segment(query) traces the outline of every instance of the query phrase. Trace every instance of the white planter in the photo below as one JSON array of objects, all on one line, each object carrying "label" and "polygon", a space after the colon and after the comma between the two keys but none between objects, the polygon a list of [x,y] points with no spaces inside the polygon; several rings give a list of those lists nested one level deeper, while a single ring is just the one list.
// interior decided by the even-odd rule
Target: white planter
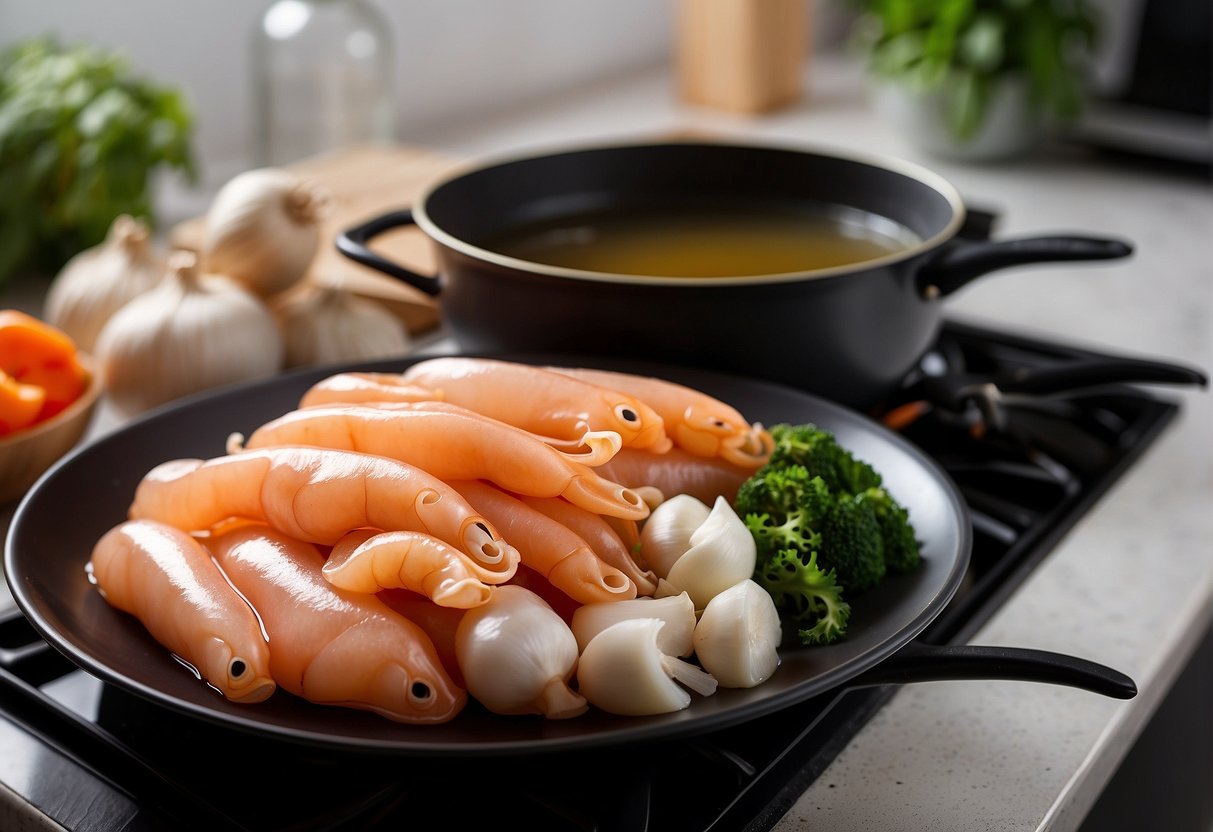
[{"label": "white planter", "polygon": [[1027,82],[1019,78],[1008,78],[995,87],[979,130],[971,137],[964,140],[957,138],[949,126],[946,113],[946,95],[940,90],[923,92],[895,82],[877,81],[873,82],[873,98],[877,111],[898,129],[906,140],[928,153],[945,158],[970,161],[996,161],[1023,155],[1035,146],[1043,134],[1042,122],[1031,106]]}]

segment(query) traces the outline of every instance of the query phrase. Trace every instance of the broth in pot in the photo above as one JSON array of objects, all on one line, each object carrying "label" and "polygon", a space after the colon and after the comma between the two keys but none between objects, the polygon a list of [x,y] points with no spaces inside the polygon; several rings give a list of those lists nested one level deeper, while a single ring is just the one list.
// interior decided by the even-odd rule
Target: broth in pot
[{"label": "broth in pot", "polygon": [[886,218],[850,207],[767,201],[741,202],[733,200],[690,205],[630,207],[571,214],[511,227],[480,243],[481,247],[520,260],[582,271],[641,276],[701,278],[758,276],[812,271],[860,263],[895,254],[919,243],[920,239],[905,227]]}]

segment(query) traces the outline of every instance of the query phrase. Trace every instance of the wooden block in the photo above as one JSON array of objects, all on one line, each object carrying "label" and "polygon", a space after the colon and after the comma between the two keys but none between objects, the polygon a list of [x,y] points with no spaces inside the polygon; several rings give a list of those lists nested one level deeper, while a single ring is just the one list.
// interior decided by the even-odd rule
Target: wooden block
[{"label": "wooden block", "polygon": [[741,113],[758,113],[772,110],[799,99],[803,93],[802,75],[808,48],[808,0],[679,0],[677,19],[676,72],[679,95],[687,103]]},{"label": "wooden block", "polygon": [[[401,318],[411,335],[434,329],[441,321],[436,300],[401,282],[353,262],[336,252],[335,237],[342,231],[382,213],[408,207],[427,186],[451,173],[463,164],[461,160],[423,148],[393,145],[389,146],[362,146],[317,156],[289,166],[301,176],[329,190],[333,200],[332,209],[321,225],[321,247],[305,281],[320,283],[341,282],[354,293],[378,301]],[[429,239],[417,229],[390,232],[375,240],[374,249],[407,268],[426,274],[434,274],[435,266]],[[170,245],[197,251],[205,236],[205,217],[197,217],[175,226],[169,234]]]}]

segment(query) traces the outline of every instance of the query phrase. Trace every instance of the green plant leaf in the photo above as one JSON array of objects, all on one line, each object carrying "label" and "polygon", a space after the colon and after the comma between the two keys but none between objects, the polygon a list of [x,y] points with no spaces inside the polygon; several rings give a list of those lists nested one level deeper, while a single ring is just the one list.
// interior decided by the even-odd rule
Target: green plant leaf
[{"label": "green plant leaf", "polygon": [[1027,77],[1034,106],[1063,117],[1078,113],[1082,103],[1082,61],[1098,43],[1098,19],[1089,0],[850,0],[862,13],[863,27],[879,35],[867,38],[870,71],[883,78],[902,82],[922,91],[946,89],[948,123],[962,135],[971,135],[985,118],[992,87],[1000,78],[1018,74]]},{"label": "green plant leaf", "polygon": [[959,46],[959,56],[965,64],[976,70],[989,73],[996,71],[1002,64],[1005,54],[1004,38],[1005,32],[1005,24],[998,16],[989,13],[977,16],[970,27],[962,35]]},{"label": "green plant leaf", "polygon": [[989,105],[990,85],[988,79],[974,71],[957,71],[950,76],[946,91],[946,110],[948,124],[953,134],[958,140],[965,141],[971,140],[979,131]]},{"label": "green plant leaf", "polygon": [[84,46],[65,47],[49,37],[15,43],[0,52],[0,226],[4,230],[0,255],[0,283],[17,270],[35,267],[57,269],[67,257],[101,240],[113,219],[122,213],[151,216],[150,175],[159,167],[177,168],[194,177],[192,141],[194,118],[181,92],[135,76],[122,54]]}]

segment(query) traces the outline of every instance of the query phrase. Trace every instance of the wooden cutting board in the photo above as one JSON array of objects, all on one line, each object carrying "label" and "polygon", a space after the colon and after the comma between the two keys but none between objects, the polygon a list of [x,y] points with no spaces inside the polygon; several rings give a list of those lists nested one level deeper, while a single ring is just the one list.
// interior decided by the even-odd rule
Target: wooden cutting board
[{"label": "wooden cutting board", "polygon": [[[334,204],[321,226],[321,247],[305,281],[319,284],[340,282],[356,294],[379,302],[400,317],[413,336],[434,328],[440,323],[439,309],[434,299],[407,285],[351,261],[338,253],[334,244],[338,233],[380,214],[407,207],[430,184],[458,169],[464,161],[429,149],[410,146],[392,145],[388,146],[361,146],[313,157],[288,166],[300,176],[328,190]],[[434,274],[435,266],[428,238],[416,228],[390,232],[375,240],[374,250],[408,268],[424,274]],[[183,221],[169,232],[171,246],[198,251],[205,236],[205,216]]]}]

